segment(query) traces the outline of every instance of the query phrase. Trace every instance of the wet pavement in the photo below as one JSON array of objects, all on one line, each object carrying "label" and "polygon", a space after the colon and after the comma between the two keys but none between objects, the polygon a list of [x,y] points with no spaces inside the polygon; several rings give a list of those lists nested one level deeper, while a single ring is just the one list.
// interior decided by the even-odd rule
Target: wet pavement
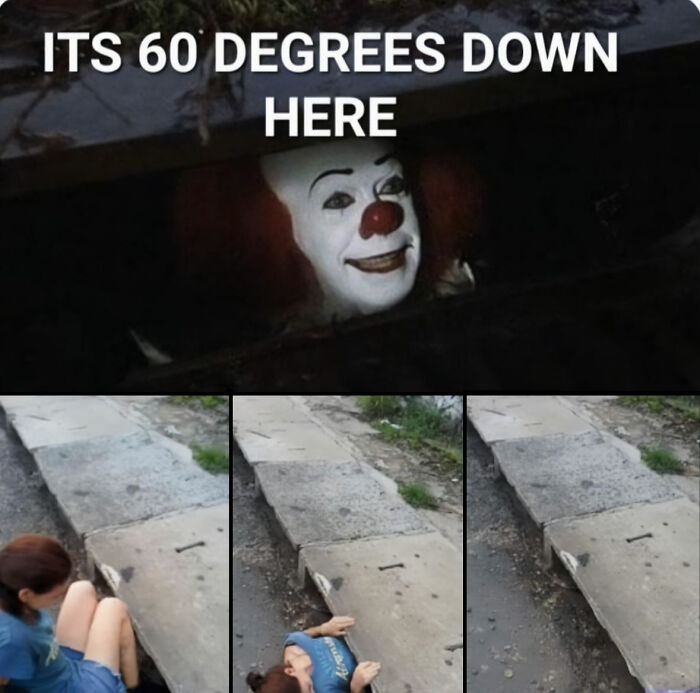
[{"label": "wet pavement", "polygon": [[469,425],[467,435],[467,680],[469,693],[504,693],[528,691],[545,691],[549,693],[591,693],[601,691],[615,691],[619,693],[640,693],[642,688],[627,670],[625,662],[591,612],[585,600],[558,565],[549,573],[542,564],[541,535],[520,505],[505,481],[492,479],[489,466],[490,453]]}]

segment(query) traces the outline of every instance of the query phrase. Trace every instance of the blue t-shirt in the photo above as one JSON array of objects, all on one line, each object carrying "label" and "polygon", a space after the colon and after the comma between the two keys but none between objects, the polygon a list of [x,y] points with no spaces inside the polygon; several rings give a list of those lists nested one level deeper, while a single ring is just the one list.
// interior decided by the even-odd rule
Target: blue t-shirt
[{"label": "blue t-shirt", "polygon": [[315,693],[345,693],[350,690],[350,682],[357,663],[347,647],[341,640],[331,637],[325,637],[313,638],[302,632],[295,632],[287,635],[283,646],[297,645],[310,656],[313,667],[311,677]]},{"label": "blue t-shirt", "polygon": [[33,693],[66,693],[73,679],[73,666],[60,649],[55,637],[53,623],[49,614],[42,610],[39,617],[35,623],[29,624],[5,612],[0,612],[0,678],[7,678],[11,680],[8,690],[18,690]]}]

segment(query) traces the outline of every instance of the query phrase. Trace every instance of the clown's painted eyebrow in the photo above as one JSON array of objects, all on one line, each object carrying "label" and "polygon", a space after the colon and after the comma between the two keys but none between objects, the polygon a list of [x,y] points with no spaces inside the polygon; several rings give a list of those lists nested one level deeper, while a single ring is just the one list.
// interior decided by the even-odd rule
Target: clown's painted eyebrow
[{"label": "clown's painted eyebrow", "polygon": [[337,174],[346,175],[351,175],[354,173],[353,169],[332,169],[334,170],[329,170],[322,173],[314,180],[310,187],[309,191],[309,195],[310,195],[314,187],[320,180],[329,175]]},{"label": "clown's painted eyebrow", "polygon": [[[347,169],[334,169],[323,172],[313,181],[309,189],[309,194],[310,196],[314,187],[320,180],[329,175],[339,174],[342,175],[352,175],[355,171],[349,168]],[[396,154],[392,152],[381,157],[374,162],[375,166],[380,166],[388,160],[393,158],[398,161]]]}]

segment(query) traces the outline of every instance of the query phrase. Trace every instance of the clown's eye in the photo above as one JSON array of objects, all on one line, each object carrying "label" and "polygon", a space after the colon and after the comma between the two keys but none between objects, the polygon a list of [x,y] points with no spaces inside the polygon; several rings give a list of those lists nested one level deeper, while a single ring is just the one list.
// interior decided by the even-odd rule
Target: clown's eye
[{"label": "clown's eye", "polygon": [[355,202],[354,198],[347,193],[339,192],[335,192],[331,197],[326,200],[323,206],[324,209],[343,209],[349,206]]},{"label": "clown's eye", "polygon": [[384,183],[379,192],[379,195],[397,195],[406,191],[406,183],[403,177],[399,175],[395,175]]}]

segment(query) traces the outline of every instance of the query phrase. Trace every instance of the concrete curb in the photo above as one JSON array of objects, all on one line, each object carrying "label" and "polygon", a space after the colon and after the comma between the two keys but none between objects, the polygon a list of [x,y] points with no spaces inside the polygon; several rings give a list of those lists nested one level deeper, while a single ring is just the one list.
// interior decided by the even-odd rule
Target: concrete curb
[{"label": "concrete curb", "polygon": [[242,454],[254,471],[257,489],[271,506],[288,540],[298,550],[299,580],[313,579],[333,615],[354,615],[357,624],[346,638],[358,661],[381,660],[383,670],[371,686],[374,693],[400,693],[434,690],[457,693],[463,686],[463,658],[462,554],[433,527],[427,524],[397,495],[395,483],[365,463],[350,441],[314,415],[304,397],[233,397],[233,432]]},{"label": "concrete curb", "polygon": [[87,397],[0,397],[7,419],[31,455],[63,515],[83,542],[90,567],[101,572],[116,595],[128,604],[139,640],[160,670],[172,693],[225,693],[228,689],[228,479],[212,477],[198,467],[187,448],[151,430],[149,421],[128,404],[134,398]]},{"label": "concrete curb", "polygon": [[495,476],[502,474],[535,522],[543,529],[543,545],[546,561],[555,552],[580,588],[594,612],[620,650],[631,672],[647,690],[689,690],[700,685],[700,554],[700,513],[696,504],[641,463],[636,455],[627,455],[629,446],[579,416],[575,406],[562,398],[541,396],[467,397],[467,417],[493,454]]}]

